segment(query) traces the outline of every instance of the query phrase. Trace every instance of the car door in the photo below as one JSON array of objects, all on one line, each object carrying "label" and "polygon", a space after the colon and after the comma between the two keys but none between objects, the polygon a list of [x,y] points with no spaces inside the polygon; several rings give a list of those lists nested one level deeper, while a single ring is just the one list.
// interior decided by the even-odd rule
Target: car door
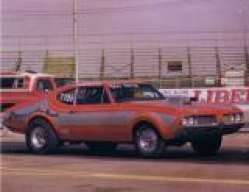
[{"label": "car door", "polygon": [[68,136],[72,139],[78,140],[111,141],[119,141],[124,139],[122,134],[125,130],[127,126],[127,119],[124,113],[120,109],[118,104],[111,102],[106,90],[103,86],[82,86],[70,92],[63,93],[59,96],[61,100],[66,106],[62,108],[66,109],[58,115],[58,123],[61,128],[65,132],[67,132]]},{"label": "car door", "polygon": [[80,120],[78,128],[75,131],[76,135],[82,135],[85,139],[85,134],[89,140],[106,141],[121,141],[126,140],[126,135],[123,133],[126,133],[129,117],[128,119],[129,114],[121,109],[119,104],[112,102],[109,96],[106,88],[102,86],[93,86],[89,87],[82,87],[78,90],[77,97],[77,105],[76,109],[75,114]]},{"label": "car door", "polygon": [[74,129],[74,121],[73,123],[75,107],[76,89],[75,87],[68,87],[68,88],[60,90],[59,92],[55,92],[54,94],[49,94],[49,104],[50,112],[54,118],[53,119],[54,123],[56,126],[57,131],[62,139],[69,140],[73,140],[77,138],[74,138],[72,133]]}]

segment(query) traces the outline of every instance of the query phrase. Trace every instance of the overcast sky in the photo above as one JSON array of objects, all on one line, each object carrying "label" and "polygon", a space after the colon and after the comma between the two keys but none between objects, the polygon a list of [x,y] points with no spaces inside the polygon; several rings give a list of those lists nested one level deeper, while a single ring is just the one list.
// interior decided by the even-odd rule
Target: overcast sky
[{"label": "overcast sky", "polygon": [[[184,35],[187,31],[196,37],[204,32],[223,31],[226,33],[242,31],[246,28],[249,28],[249,0],[78,0],[79,26],[80,35],[93,35],[86,38],[89,39],[104,38],[110,41],[120,39],[130,39],[132,35],[138,38],[139,34],[150,34],[161,38],[176,34]],[[1,18],[3,40],[6,42],[16,36],[24,36],[32,38],[38,38],[43,35],[53,38],[61,38],[65,39],[68,36],[72,35],[72,20],[73,0],[2,0],[2,20]],[[211,33],[207,35],[215,36]]]}]

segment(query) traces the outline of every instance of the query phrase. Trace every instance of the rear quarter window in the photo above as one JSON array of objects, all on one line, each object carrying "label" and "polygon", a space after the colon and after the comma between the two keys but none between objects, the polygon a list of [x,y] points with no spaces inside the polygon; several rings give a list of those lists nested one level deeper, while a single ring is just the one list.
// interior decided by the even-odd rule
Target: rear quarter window
[{"label": "rear quarter window", "polygon": [[62,103],[72,105],[74,103],[75,97],[75,90],[71,90],[69,91],[64,92],[60,93],[57,97],[57,100],[61,102]]}]

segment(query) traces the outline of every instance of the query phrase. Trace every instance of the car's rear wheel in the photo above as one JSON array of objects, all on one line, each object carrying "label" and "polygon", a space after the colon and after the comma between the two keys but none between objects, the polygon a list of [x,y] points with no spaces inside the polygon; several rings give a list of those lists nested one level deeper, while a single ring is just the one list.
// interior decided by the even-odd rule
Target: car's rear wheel
[{"label": "car's rear wheel", "polygon": [[165,143],[158,133],[154,128],[154,127],[148,124],[144,124],[142,125],[136,129],[134,137],[135,146],[139,154],[143,156],[144,157],[159,157],[162,153],[165,147]]},{"label": "car's rear wheel", "polygon": [[108,142],[86,142],[85,144],[87,145],[88,149],[94,152],[102,153],[102,152],[106,153],[110,152],[114,152],[116,149],[117,145],[116,143]]},{"label": "car's rear wheel", "polygon": [[51,125],[44,120],[40,118],[37,118],[30,123],[28,129],[26,133],[26,143],[30,151],[34,153],[40,154],[44,154],[53,152],[59,145],[59,140],[53,129]]},{"label": "car's rear wheel", "polygon": [[192,142],[191,143],[192,147],[197,154],[202,155],[213,155],[217,154],[217,153],[220,149],[222,141],[222,135],[217,133],[213,133],[211,134],[201,134],[193,138]]}]

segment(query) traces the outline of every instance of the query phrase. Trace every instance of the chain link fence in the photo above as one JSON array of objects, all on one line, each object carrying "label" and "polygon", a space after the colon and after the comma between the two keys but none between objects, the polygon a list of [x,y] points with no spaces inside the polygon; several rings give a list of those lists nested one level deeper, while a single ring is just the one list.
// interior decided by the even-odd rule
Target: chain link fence
[{"label": "chain link fence", "polygon": [[[243,71],[248,72],[243,76],[246,86],[249,81],[248,75],[249,63],[248,54],[248,47],[214,47],[208,46],[204,47],[181,47],[140,48],[110,48],[103,49],[99,48],[91,49],[83,49],[79,51],[79,76],[81,80],[95,80],[118,79],[139,79],[149,81],[159,87],[166,87],[170,88],[183,87],[197,87],[222,86],[222,79],[224,79],[226,71],[232,70],[237,71]],[[1,51],[1,71],[20,70],[22,71],[29,70],[54,74],[64,78],[75,78],[75,73],[74,54],[72,50],[22,50],[20,51]]]}]

